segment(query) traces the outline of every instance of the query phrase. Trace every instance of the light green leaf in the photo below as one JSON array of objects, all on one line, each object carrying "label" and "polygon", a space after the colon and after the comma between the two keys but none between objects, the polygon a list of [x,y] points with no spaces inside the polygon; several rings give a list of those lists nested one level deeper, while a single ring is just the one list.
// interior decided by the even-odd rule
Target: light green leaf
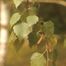
[{"label": "light green leaf", "polygon": [[39,20],[38,16],[34,15],[31,15],[26,18],[27,20],[28,25],[31,26],[37,23]]},{"label": "light green leaf", "polygon": [[33,53],[33,55],[31,57],[31,66],[46,66],[46,60],[42,54],[37,52]]},{"label": "light green leaf", "polygon": [[13,0],[16,7],[16,8],[25,0]]},{"label": "light green leaf", "polygon": [[23,23],[25,22],[18,24],[13,27],[14,32],[17,36],[19,39],[23,39],[23,38],[27,37],[27,35],[31,32],[30,28],[27,23]]},{"label": "light green leaf", "polygon": [[11,28],[16,22],[17,24],[17,20],[18,22],[21,16],[19,13],[14,13],[11,18],[10,20],[10,24]]}]

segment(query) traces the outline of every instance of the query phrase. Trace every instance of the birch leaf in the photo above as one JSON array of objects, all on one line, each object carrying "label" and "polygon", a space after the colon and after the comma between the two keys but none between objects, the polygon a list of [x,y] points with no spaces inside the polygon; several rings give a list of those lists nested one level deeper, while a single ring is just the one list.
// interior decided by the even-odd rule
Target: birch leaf
[{"label": "birch leaf", "polygon": [[11,18],[10,21],[10,25],[11,27],[16,23],[18,22],[21,16],[19,13],[14,13]]},{"label": "birch leaf", "polygon": [[13,27],[14,32],[17,36],[19,39],[23,39],[23,38],[27,37],[27,35],[31,32],[30,28],[27,23],[23,23],[25,22],[18,24]]},{"label": "birch leaf", "polygon": [[27,24],[28,22],[29,26],[31,26],[35,24],[39,21],[39,18],[35,15],[31,15],[26,18],[27,20]]},{"label": "birch leaf", "polygon": [[52,21],[49,21],[44,23],[44,28],[43,26],[44,30],[44,31],[47,36],[51,36],[54,32],[54,25]]},{"label": "birch leaf", "polygon": [[16,8],[25,0],[13,0],[16,7]]},{"label": "birch leaf", "polygon": [[31,66],[46,66],[46,60],[42,54],[37,52],[35,52],[31,57]]}]

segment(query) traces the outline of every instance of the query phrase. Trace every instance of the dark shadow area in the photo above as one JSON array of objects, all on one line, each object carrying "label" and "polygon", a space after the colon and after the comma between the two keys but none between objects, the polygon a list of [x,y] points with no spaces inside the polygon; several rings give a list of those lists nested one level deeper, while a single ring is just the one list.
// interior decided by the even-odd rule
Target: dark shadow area
[{"label": "dark shadow area", "polygon": [[66,32],[66,7],[63,6],[58,4],[52,3],[39,3],[40,7],[39,5],[38,12],[38,16],[43,18],[44,21],[52,20],[54,22],[55,26],[55,33],[59,33]]}]

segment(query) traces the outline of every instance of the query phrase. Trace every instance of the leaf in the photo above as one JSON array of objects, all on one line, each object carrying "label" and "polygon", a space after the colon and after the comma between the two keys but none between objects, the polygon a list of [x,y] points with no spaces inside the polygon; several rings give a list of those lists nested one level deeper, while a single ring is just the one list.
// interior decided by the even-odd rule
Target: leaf
[{"label": "leaf", "polygon": [[31,57],[31,66],[46,66],[46,60],[42,54],[37,52],[33,53],[33,55]]},{"label": "leaf", "polygon": [[28,35],[29,45],[31,47],[36,44],[40,37],[39,31],[40,31],[41,28],[42,30],[40,23],[40,22],[37,23],[32,26],[32,32]]},{"label": "leaf", "polygon": [[51,36],[54,32],[54,25],[52,21],[49,21],[44,23],[44,28],[43,26],[44,30],[44,31],[47,36]]},{"label": "leaf", "polygon": [[39,18],[35,15],[31,15],[26,18],[26,19],[29,26],[31,26],[35,24],[39,21]]},{"label": "leaf", "polygon": [[18,24],[13,27],[14,32],[17,36],[19,39],[23,39],[27,37],[27,35],[31,32],[30,28],[27,23],[23,23],[25,22]]},{"label": "leaf", "polygon": [[12,45],[17,38],[13,31],[12,31],[11,36],[10,34],[8,42],[9,44],[12,43]]},{"label": "leaf", "polygon": [[35,44],[36,44],[39,38],[37,35],[37,32],[32,32],[28,35],[29,45],[31,47]]},{"label": "leaf", "polygon": [[16,7],[16,8],[25,0],[13,0]]},{"label": "leaf", "polygon": [[49,40],[51,43],[52,48],[55,48],[57,45],[58,37],[60,36],[56,35],[51,35],[53,36],[50,36]]},{"label": "leaf", "polygon": [[21,16],[19,13],[14,13],[11,18],[10,21],[11,28],[15,23],[17,23],[18,22]]},{"label": "leaf", "polygon": [[34,7],[29,7],[28,14],[33,15],[35,15],[37,12],[37,8],[33,6]]}]

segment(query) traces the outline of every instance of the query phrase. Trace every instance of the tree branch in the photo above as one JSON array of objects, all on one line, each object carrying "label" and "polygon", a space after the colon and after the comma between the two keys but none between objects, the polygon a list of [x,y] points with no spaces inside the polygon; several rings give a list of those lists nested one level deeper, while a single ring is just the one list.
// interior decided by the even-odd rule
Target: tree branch
[{"label": "tree branch", "polygon": [[61,5],[66,6],[66,2],[64,1],[60,1],[50,0],[52,1],[48,0],[39,0],[39,2],[48,3],[55,3]]},{"label": "tree branch", "polygon": [[[40,2],[45,3],[55,3],[61,5],[66,6],[66,1],[62,1],[52,0],[35,0],[35,2],[37,2],[42,3]],[[32,2],[31,0],[30,2]]]}]

